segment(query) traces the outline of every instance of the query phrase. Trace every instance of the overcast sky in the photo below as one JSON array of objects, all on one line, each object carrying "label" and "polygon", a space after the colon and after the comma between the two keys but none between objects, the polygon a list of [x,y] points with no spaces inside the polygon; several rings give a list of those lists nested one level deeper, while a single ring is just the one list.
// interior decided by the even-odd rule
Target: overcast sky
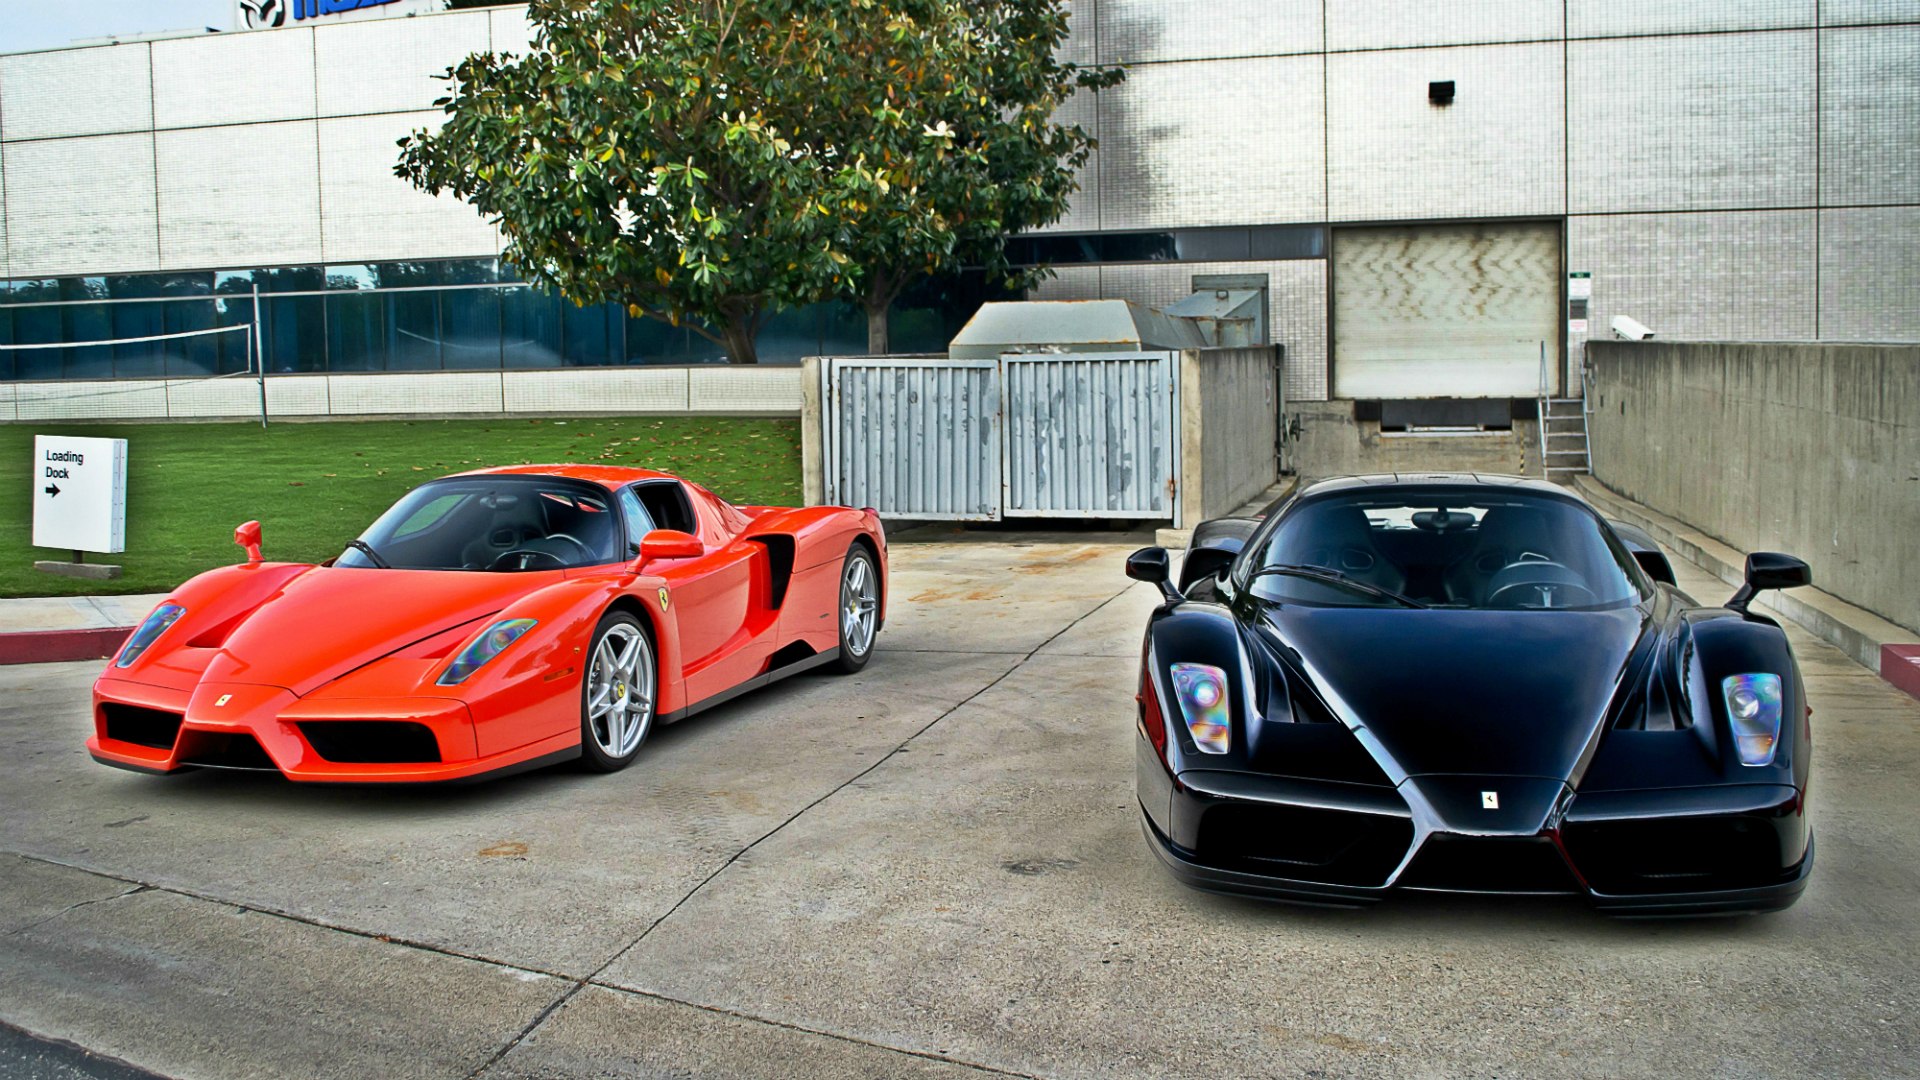
[{"label": "overcast sky", "polygon": [[223,30],[232,29],[235,0],[0,0],[0,53],[65,46],[75,39],[165,30],[213,27]]}]

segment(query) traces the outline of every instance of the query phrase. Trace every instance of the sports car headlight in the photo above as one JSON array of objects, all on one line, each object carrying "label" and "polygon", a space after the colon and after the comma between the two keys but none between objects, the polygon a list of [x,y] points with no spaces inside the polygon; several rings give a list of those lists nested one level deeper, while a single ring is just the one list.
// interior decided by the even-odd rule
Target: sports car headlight
[{"label": "sports car headlight", "polygon": [[1782,683],[1780,677],[1774,674],[1755,673],[1730,676],[1723,680],[1722,689],[1739,758],[1744,766],[1762,766],[1770,764],[1776,755],[1782,716]]},{"label": "sports car headlight", "polygon": [[184,606],[168,603],[159,606],[140,624],[128,639],[115,662],[116,667],[124,668],[131,664],[168,628],[184,614]]},{"label": "sports car headlight", "polygon": [[501,621],[492,625],[464,648],[437,681],[438,685],[447,686],[460,684],[537,624],[535,619],[520,618]]},{"label": "sports car headlight", "polygon": [[1229,751],[1230,737],[1226,674],[1221,668],[1199,664],[1173,663],[1171,667],[1172,680],[1186,726],[1200,751],[1211,754],[1224,754]]}]

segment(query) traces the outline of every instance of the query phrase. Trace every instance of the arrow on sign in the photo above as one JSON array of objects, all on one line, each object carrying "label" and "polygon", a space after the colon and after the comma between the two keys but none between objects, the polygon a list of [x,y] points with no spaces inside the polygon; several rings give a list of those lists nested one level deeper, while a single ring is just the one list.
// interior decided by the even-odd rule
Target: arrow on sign
[{"label": "arrow on sign", "polygon": [[42,490],[51,497],[56,496],[60,493],[60,489],[55,485],[50,484]]}]

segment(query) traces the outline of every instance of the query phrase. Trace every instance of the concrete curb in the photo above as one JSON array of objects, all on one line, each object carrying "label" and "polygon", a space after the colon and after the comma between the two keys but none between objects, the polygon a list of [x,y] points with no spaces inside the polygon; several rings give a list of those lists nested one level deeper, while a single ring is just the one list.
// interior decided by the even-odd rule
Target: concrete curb
[{"label": "concrete curb", "polygon": [[[1815,588],[1765,593],[1761,605],[1800,625],[1810,633],[1838,647],[1851,658],[1911,694],[1920,697],[1920,671],[1911,660],[1889,664],[1889,658],[1914,655],[1914,632]],[[1581,494],[1606,513],[1643,528],[1672,551],[1718,577],[1733,589],[1744,581],[1745,556],[1729,546],[1678,521],[1629,500],[1587,475],[1578,475],[1572,481]]]},{"label": "concrete curb", "polygon": [[134,627],[114,627],[10,633],[0,634],[0,665],[32,664],[108,658],[116,653]]}]

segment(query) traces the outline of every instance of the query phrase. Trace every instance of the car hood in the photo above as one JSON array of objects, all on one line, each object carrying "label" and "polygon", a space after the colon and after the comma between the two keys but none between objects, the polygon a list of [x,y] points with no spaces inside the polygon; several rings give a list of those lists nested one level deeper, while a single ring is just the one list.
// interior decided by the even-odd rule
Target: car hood
[{"label": "car hood", "polygon": [[424,639],[498,612],[516,599],[564,577],[564,572],[513,573],[395,570],[319,567],[294,579],[244,619],[227,638],[206,671],[206,680],[279,686],[302,696],[349,672]]},{"label": "car hood", "polygon": [[1471,611],[1289,607],[1275,606],[1264,615],[1261,630],[1310,677],[1335,715],[1369,733],[1388,775],[1529,776],[1571,781],[1605,722],[1629,657],[1651,624],[1644,612],[1633,607],[1601,612],[1545,611]]}]

